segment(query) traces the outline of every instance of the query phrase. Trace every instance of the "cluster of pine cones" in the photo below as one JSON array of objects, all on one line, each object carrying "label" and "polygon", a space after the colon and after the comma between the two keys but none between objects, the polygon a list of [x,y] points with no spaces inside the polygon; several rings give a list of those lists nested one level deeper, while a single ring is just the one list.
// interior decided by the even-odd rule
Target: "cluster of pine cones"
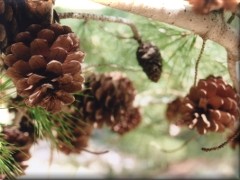
[{"label": "cluster of pine cones", "polygon": [[[141,123],[141,114],[138,107],[134,107],[133,102],[135,98],[135,89],[132,82],[124,75],[118,72],[114,72],[106,74],[92,74],[86,78],[83,91],[79,94],[75,95],[76,101],[71,105],[64,107],[64,114],[60,113],[62,120],[67,122],[69,130],[65,130],[63,134],[61,127],[61,121],[54,120],[54,127],[57,143],[57,149],[66,154],[74,153],[78,154],[87,148],[89,140],[94,128],[101,128],[104,124],[111,128],[112,131],[122,135],[136,128]],[[31,157],[29,150],[33,143],[38,141],[37,140],[34,135],[34,119],[28,119],[32,116],[26,111],[26,116],[23,114],[20,120],[19,126],[12,125],[3,127],[3,131],[1,132],[4,136],[4,138],[7,142],[12,144],[19,149],[14,152],[13,157],[23,170],[27,167],[24,163]],[[14,106],[22,105],[23,98],[20,96],[10,99]],[[24,109],[21,108],[17,108],[20,112]],[[15,113],[17,117],[17,109]],[[27,109],[25,105],[25,110]]]},{"label": "cluster of pine cones", "polygon": [[193,10],[197,13],[202,14],[207,14],[213,11],[222,10],[231,11],[233,13],[237,12],[238,6],[240,2],[239,0],[188,0],[191,5],[193,6]]},{"label": "cluster of pine cones", "polygon": [[[67,134],[57,131],[56,136],[59,150],[66,154],[73,153],[79,153],[86,148],[93,129],[95,125],[100,128],[105,124],[109,126],[113,131],[120,134],[124,134],[137,127],[141,121],[141,115],[139,109],[133,106],[135,94],[135,89],[131,81],[126,77],[119,73],[101,74],[93,74],[86,78],[85,83],[81,68],[84,58],[84,54],[80,49],[80,43],[78,38],[72,31],[70,27],[56,23],[52,17],[52,9],[53,1],[49,0],[44,1],[6,0],[0,0],[0,43],[1,51],[4,55],[4,65],[6,70],[6,74],[10,77],[16,88],[18,96],[14,99],[15,103],[24,102],[26,106],[33,107],[39,106],[52,113],[56,113],[66,109],[70,113],[68,117],[63,116],[63,120],[67,121],[70,129]],[[27,167],[24,163],[30,156],[29,150],[34,141],[34,125],[26,126],[27,119],[24,115],[20,122],[19,126],[15,125],[4,126],[2,132],[5,140],[19,150],[14,151],[13,157],[23,170]],[[61,127],[58,122],[54,122],[57,129]],[[72,95],[79,92],[82,95]],[[66,137],[70,138],[66,141]]]},{"label": "cluster of pine cones", "polygon": [[[54,0],[42,0],[38,1],[30,0],[0,0],[0,52],[4,59],[4,65],[7,72],[16,86],[18,92],[25,96],[35,93],[34,91],[36,83],[45,83],[38,78],[44,76],[37,67],[45,60],[45,64],[51,61],[40,49],[41,46],[46,45],[47,40],[57,38],[49,36],[51,34],[41,33],[37,32],[41,30],[36,26],[40,25],[47,28],[53,22],[52,15]],[[22,170],[26,169],[27,165],[25,163],[31,156],[29,151],[31,146],[35,142],[34,133],[34,124],[29,121],[29,117],[18,113],[21,109],[16,108],[15,117],[12,125],[2,126],[2,132],[3,138],[8,144],[9,149],[12,150],[12,157],[19,165]],[[4,174],[0,174],[0,178],[7,178]],[[47,44],[48,48],[51,48],[51,44]],[[35,30],[33,27],[35,23]],[[33,61],[34,58],[38,60]],[[40,80],[39,82],[35,81]]]},{"label": "cluster of pine cones", "polygon": [[[69,130],[65,130],[64,134],[61,128],[61,121],[54,121],[54,130],[56,131],[57,149],[65,154],[76,153],[78,154],[82,151],[87,148],[90,137],[94,128],[94,124],[97,124],[99,128],[104,124],[109,125],[112,131],[122,135],[137,127],[141,121],[141,115],[139,109],[133,106],[133,102],[135,97],[135,89],[131,81],[121,73],[115,72],[107,74],[93,74],[87,77],[87,81],[85,82],[83,91],[81,94],[75,95],[76,101],[71,105],[64,107],[64,114],[60,113],[62,120],[67,122]],[[13,145],[12,149],[19,148],[11,155],[23,170],[27,167],[25,163],[31,156],[29,151],[34,142],[38,142],[35,136],[34,128],[35,126],[33,117],[29,114],[21,96],[17,96],[16,98],[12,98],[10,102],[15,107],[19,107],[16,109],[11,109],[16,115],[16,119],[20,119],[19,125],[13,125],[3,126],[2,134],[5,140]],[[22,115],[19,117],[19,111]],[[23,106],[23,110],[22,108],[18,106]]]},{"label": "cluster of pine cones", "polygon": [[[133,106],[133,102],[135,97],[135,89],[132,82],[126,77],[120,73],[100,74],[93,74],[84,79],[82,72],[82,65],[85,54],[80,49],[80,40],[72,31],[70,27],[59,24],[53,15],[53,8],[54,0],[0,0],[0,47],[6,74],[12,81],[16,87],[17,97],[13,99],[14,103],[21,103],[22,108],[17,109],[20,111],[31,107],[35,107],[39,106],[51,113],[57,114],[66,110],[69,116],[62,116],[63,120],[67,121],[69,125],[69,130],[66,134],[57,130],[56,137],[59,150],[66,154],[73,153],[79,153],[86,148],[93,129],[95,125],[100,128],[105,124],[109,126],[113,131],[122,135],[137,127],[141,121],[141,116],[139,108]],[[24,163],[31,157],[29,150],[32,145],[36,140],[34,137],[34,121],[26,110],[27,116],[22,116],[17,124],[7,126],[3,126],[1,134],[3,134],[4,140],[14,146],[9,148],[16,149],[13,153],[13,157],[23,170],[27,167]],[[55,129],[61,130],[61,126],[59,122],[55,122]],[[0,177],[5,177],[1,173]]]},{"label": "cluster of pine cones", "polygon": [[[101,128],[105,125],[111,129],[114,132],[122,135],[136,128],[141,123],[141,114],[138,107],[134,107],[133,102],[135,98],[135,89],[132,82],[124,75],[118,72],[110,72],[112,73],[98,74],[93,73],[87,76],[85,81],[83,90],[80,94],[76,94],[75,97],[76,101],[64,110],[69,114],[63,117],[64,121],[68,122],[69,126],[72,129],[66,133],[68,134],[62,134],[59,122],[55,122],[57,133],[58,150],[66,154],[74,153],[78,154],[87,148],[89,140],[94,128]],[[63,139],[68,137],[68,143]]]},{"label": "cluster of pine cones", "polygon": [[[58,149],[66,154],[79,153],[88,146],[88,142],[94,128],[109,127],[112,131],[122,135],[136,128],[141,123],[141,114],[139,108],[134,106],[134,101],[136,93],[133,83],[124,75],[118,72],[99,74],[93,74],[83,77],[82,72],[82,65],[85,53],[80,50],[80,41],[70,27],[57,23],[53,15],[53,0],[0,0],[0,49],[4,56],[4,64],[7,74],[15,85],[20,100],[30,107],[39,106],[52,113],[57,113],[66,108],[70,116],[62,118],[70,125],[70,130],[64,135],[57,130],[56,137],[58,144]],[[191,129],[195,128],[201,135],[210,131],[223,132],[226,128],[234,129],[239,120],[239,97],[234,89],[223,81],[221,77],[210,76],[205,79],[201,79],[196,86],[192,87],[186,97],[179,97],[169,104],[166,115],[170,121],[179,125],[186,125]],[[22,116],[18,125],[4,126],[2,132],[4,140],[18,149],[13,152],[12,156],[24,171],[27,166],[23,163],[30,158],[29,149],[35,141],[34,134],[34,123],[26,116]],[[136,52],[138,63],[151,81],[157,82],[161,76],[162,68],[162,57],[157,47],[149,43],[141,43]],[[238,2],[237,0],[215,0],[211,1],[203,0],[189,0],[196,12],[206,14],[213,10],[224,9],[235,12]],[[239,134],[232,143],[233,148],[239,141]],[[59,122],[55,122],[56,128],[60,127]],[[69,138],[67,144],[65,138]]]}]

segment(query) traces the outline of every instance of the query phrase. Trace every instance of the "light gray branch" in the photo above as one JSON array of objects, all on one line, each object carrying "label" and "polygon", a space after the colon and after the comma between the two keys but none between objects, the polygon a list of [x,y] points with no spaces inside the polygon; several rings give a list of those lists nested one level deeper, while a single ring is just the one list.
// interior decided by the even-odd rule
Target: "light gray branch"
[{"label": "light gray branch", "polygon": [[237,27],[236,29],[225,23],[224,20],[220,14],[212,13],[208,15],[199,15],[192,11],[192,9],[188,2],[183,0],[91,0],[93,1],[110,7],[129,12],[147,17],[152,19],[179,27],[184,29],[189,30],[207,39],[214,41],[219,44],[223,46],[226,50],[228,55],[227,59],[228,63],[228,67],[229,73],[235,87],[237,87],[236,67],[236,61],[239,61],[239,33]]}]

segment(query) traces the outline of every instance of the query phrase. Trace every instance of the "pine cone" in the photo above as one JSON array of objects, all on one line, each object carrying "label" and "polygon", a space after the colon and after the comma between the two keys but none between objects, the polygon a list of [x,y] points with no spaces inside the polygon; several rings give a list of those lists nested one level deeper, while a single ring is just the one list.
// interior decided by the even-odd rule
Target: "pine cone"
[{"label": "pine cone", "polygon": [[118,134],[122,135],[136,128],[141,122],[141,115],[139,109],[140,108],[133,108],[132,110],[128,110],[126,113],[124,118],[116,124],[112,126],[112,131],[118,133]]},{"label": "pine cone", "polygon": [[166,114],[166,118],[170,121],[169,122],[173,123],[177,121],[180,117],[180,107],[182,103],[183,98],[182,97],[178,97],[172,101],[171,102],[167,104]]},{"label": "pine cone", "polygon": [[135,97],[135,90],[133,85],[131,81],[125,77],[121,73],[114,72],[107,74],[101,74],[99,75],[93,74],[86,78],[85,89],[82,96],[77,97],[79,104],[76,105],[79,109],[82,115],[82,118],[88,122],[94,123],[98,127],[102,127],[104,123],[111,127],[123,121],[126,122],[125,117],[127,113],[131,110],[133,106],[132,104]]},{"label": "pine cone", "polygon": [[[58,133],[57,135],[58,145],[58,149],[62,152],[66,154],[75,153],[79,154],[82,150],[88,146],[88,142],[92,132],[93,127],[92,125],[81,121],[81,120],[77,118],[75,118],[79,116],[78,112],[73,112],[69,118],[66,118],[66,121],[68,121],[72,130],[72,131],[67,133],[64,137],[61,137]],[[65,142],[68,141],[69,141],[69,144]],[[66,139],[67,136],[67,140]]]},{"label": "pine cone", "polygon": [[17,93],[21,96],[25,97],[25,103],[29,106],[40,106],[51,112],[57,112],[61,110],[62,105],[69,104],[75,100],[73,95],[69,94],[78,91],[82,89],[83,78],[81,75],[81,64],[85,54],[79,50],[79,41],[75,34],[71,31],[70,27],[64,26],[57,24],[52,24],[48,27],[44,27],[34,24],[29,26],[26,31],[17,34],[16,38],[16,42],[7,48],[6,55],[4,62],[9,68],[7,70],[7,74],[13,81],[17,89]]},{"label": "pine cone", "polygon": [[31,156],[30,151],[29,153],[30,148],[34,141],[34,136],[31,136],[34,134],[30,134],[27,129],[27,131],[22,131],[14,126],[5,126],[2,132],[4,136],[3,136],[6,141],[14,146],[14,148],[17,148],[13,153],[12,155],[16,162],[19,163],[20,166],[24,171],[27,167],[28,166],[24,164],[24,161],[27,161]]},{"label": "pine cone", "polygon": [[156,82],[159,80],[162,72],[162,58],[160,53],[158,47],[153,45],[150,43],[142,43],[138,48],[136,54],[139,65],[143,68],[143,70],[151,81]]},{"label": "pine cone", "polygon": [[49,25],[53,20],[52,14],[53,9],[52,7],[54,2],[51,0],[37,0],[39,1],[33,0],[0,0],[0,53],[5,50],[6,47],[10,45],[14,42],[14,39],[18,32],[25,31],[25,30],[29,25],[34,24]]},{"label": "pine cone", "polygon": [[232,86],[228,85],[223,81],[221,77],[210,76],[205,79],[201,79],[196,86],[191,88],[189,93],[183,100],[180,111],[182,118],[178,123],[186,125],[190,128],[196,128],[200,134],[204,134],[210,131],[221,132],[225,130],[225,128],[233,128],[239,117],[239,108],[237,98],[237,94]]},{"label": "pine cone", "polygon": [[188,0],[190,4],[194,5],[193,6],[193,10],[197,13],[202,14],[207,14],[213,11],[224,9],[230,11],[234,13],[237,9],[239,2],[238,0]]}]

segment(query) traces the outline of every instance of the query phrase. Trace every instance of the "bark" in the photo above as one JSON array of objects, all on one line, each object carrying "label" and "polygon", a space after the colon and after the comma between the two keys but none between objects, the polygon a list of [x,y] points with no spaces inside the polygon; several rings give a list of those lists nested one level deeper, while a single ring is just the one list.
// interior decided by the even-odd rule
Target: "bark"
[{"label": "bark", "polygon": [[213,41],[219,44],[225,48],[227,52],[227,57],[228,67],[229,73],[235,87],[238,87],[238,84],[236,74],[236,62],[239,61],[239,33],[237,28],[232,27],[224,22],[223,17],[219,14],[213,13],[206,15],[200,15],[193,12],[191,7],[186,0],[181,0],[120,0],[91,0],[93,1],[110,7],[129,12],[143,16],[162,22],[176,26],[184,29],[189,30],[196,34],[200,35],[202,37]]}]

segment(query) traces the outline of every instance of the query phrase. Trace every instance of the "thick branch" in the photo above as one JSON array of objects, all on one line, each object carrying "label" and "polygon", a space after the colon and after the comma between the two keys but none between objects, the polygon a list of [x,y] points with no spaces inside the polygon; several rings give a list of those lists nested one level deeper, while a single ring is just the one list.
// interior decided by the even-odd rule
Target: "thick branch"
[{"label": "thick branch", "polygon": [[239,35],[237,30],[225,23],[221,15],[214,13],[207,15],[199,15],[193,12],[190,6],[187,1],[181,0],[131,0],[91,0],[93,1],[110,7],[140,15],[151,18],[155,20],[183,28],[191,31],[207,39],[214,41],[219,44],[223,46],[226,50],[228,55],[228,67],[230,75],[235,87],[237,87],[236,68],[235,69],[236,63],[239,59]]}]

